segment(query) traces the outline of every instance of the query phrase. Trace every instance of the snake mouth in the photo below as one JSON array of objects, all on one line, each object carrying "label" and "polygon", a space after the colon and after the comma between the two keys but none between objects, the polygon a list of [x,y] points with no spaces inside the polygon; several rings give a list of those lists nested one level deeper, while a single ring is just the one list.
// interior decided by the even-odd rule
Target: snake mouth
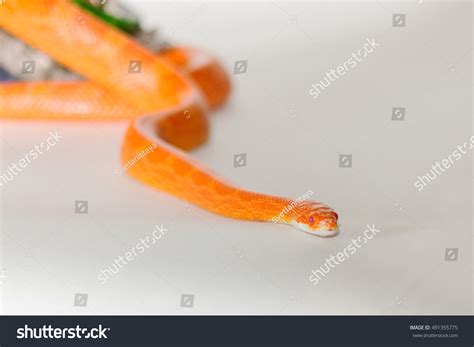
[{"label": "snake mouth", "polygon": [[338,235],[340,231],[336,221],[336,225],[328,225],[327,223],[323,222],[320,224],[318,228],[311,228],[308,224],[302,223],[296,221],[292,221],[290,224],[299,230],[312,235],[323,237],[330,237]]}]

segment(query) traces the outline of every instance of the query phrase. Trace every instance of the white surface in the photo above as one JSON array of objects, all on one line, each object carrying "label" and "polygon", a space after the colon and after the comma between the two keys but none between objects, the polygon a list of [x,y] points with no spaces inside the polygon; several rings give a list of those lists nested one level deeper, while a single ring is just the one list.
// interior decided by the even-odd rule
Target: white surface
[{"label": "white surface", "polygon": [[[64,140],[28,167],[1,191],[2,263],[8,277],[1,286],[3,313],[13,314],[472,314],[472,152],[420,192],[413,186],[417,176],[425,173],[436,160],[442,160],[472,135],[472,5],[466,2],[443,4],[430,1],[403,3],[360,2],[191,4],[154,3],[149,1],[131,4],[148,25],[156,25],[175,40],[215,52],[232,73],[234,61],[248,59],[248,73],[233,76],[234,89],[230,104],[212,116],[212,140],[194,156],[234,183],[252,190],[295,197],[314,190],[314,198],[329,204],[340,214],[341,234],[332,238],[316,238],[288,226],[243,222],[217,217],[117,174],[119,147],[127,124],[1,123],[1,172],[22,157],[35,144],[45,140],[50,130],[59,128]],[[308,94],[311,84],[320,80],[329,69],[340,65],[373,36],[381,46],[314,100]],[[381,232],[315,286],[307,278],[332,254],[338,253],[365,230],[367,224],[374,224]],[[123,268],[103,286],[97,278],[98,273],[152,232],[156,224],[162,224],[170,230],[152,247]],[[407,27],[392,28],[392,13],[406,13]],[[89,200],[89,214],[74,214],[74,200]],[[406,121],[390,121],[394,106],[406,107]],[[247,167],[233,169],[233,154],[247,153]],[[181,293],[195,294],[193,309],[180,307]],[[339,168],[339,154],[353,154],[353,168]],[[444,262],[445,248],[460,248],[457,262]],[[73,307],[75,293],[88,293],[88,307]]]}]

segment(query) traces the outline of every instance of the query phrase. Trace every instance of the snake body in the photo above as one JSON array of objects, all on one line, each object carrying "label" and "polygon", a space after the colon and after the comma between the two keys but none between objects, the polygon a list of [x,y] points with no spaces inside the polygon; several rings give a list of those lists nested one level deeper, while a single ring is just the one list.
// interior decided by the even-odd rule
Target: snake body
[{"label": "snake body", "polygon": [[[303,231],[320,236],[327,236],[336,234],[338,215],[329,207],[316,201],[305,201],[288,210],[287,206],[294,205],[292,199],[251,192],[237,187],[218,177],[195,161],[186,152],[206,142],[209,130],[206,113],[223,104],[230,92],[229,78],[219,63],[208,54],[189,48],[172,48],[157,54],[152,53],[121,32],[85,12],[78,6],[66,0],[7,0],[0,8],[0,28],[43,51],[65,66],[85,77],[86,81],[62,82],[16,82],[0,85],[0,118],[55,120],[132,120],[125,135],[121,151],[121,164],[135,162],[127,167],[127,174],[141,182],[219,215],[243,220],[273,222],[278,215],[278,223],[289,224]],[[137,161],[135,156],[147,148],[153,148]],[[282,216],[280,211],[289,210]]]}]

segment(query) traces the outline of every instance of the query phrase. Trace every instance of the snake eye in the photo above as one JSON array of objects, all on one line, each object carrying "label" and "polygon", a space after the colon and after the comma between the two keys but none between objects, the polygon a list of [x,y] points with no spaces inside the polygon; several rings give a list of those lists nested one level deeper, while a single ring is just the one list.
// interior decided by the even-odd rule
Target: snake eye
[{"label": "snake eye", "polygon": [[309,218],[309,222],[311,225],[314,221],[314,220],[313,216],[310,216]]}]

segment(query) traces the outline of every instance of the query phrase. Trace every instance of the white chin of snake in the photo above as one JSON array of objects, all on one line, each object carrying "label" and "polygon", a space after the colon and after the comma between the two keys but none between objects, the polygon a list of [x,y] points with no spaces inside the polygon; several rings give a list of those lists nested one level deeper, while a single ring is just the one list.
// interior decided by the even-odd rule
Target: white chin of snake
[{"label": "white chin of snake", "polygon": [[320,228],[317,230],[310,229],[306,224],[295,222],[297,221],[292,221],[290,224],[297,229],[310,234],[323,237],[333,236],[337,234],[338,234],[339,230],[338,228],[332,230],[328,230],[325,225],[321,222]]}]

